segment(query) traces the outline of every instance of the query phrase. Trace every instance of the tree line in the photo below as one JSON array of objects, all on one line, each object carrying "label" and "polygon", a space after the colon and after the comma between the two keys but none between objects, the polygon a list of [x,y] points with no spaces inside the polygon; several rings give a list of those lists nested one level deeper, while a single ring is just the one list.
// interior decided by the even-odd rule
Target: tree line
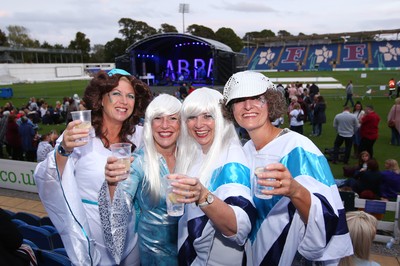
[{"label": "tree line", "polygon": [[[123,37],[111,40],[104,44],[95,44],[91,46],[91,42],[85,33],[77,31],[75,39],[70,41],[69,45],[65,47],[61,44],[50,44],[45,40],[42,44],[37,40],[32,39],[29,35],[29,31],[26,27],[18,25],[10,25],[6,27],[8,34],[0,28],[0,46],[20,48],[35,48],[58,49],[68,49],[81,51],[83,63],[95,63],[114,62],[115,58],[125,53],[126,48],[138,41],[158,33],[178,33],[176,27],[167,23],[161,24],[159,30],[150,26],[145,22],[133,20],[129,18],[121,18],[118,22],[120,28],[119,33]],[[241,39],[231,28],[221,27],[215,33],[212,29],[202,25],[193,24],[186,27],[186,33],[196,36],[216,40],[225,44],[232,48],[233,51],[237,52],[241,51],[249,37],[254,38],[259,38],[292,36],[288,31],[280,30],[276,35],[272,30],[267,30],[248,32]],[[305,35],[301,33],[298,35]]]}]

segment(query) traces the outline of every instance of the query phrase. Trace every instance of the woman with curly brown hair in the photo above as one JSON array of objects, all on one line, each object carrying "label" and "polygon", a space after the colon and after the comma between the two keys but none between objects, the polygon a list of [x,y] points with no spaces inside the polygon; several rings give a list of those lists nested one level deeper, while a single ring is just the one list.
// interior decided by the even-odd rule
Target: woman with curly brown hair
[{"label": "woman with curly brown hair", "polygon": [[[113,251],[109,252],[105,245],[104,236],[101,226],[98,205],[98,193],[105,179],[104,168],[108,157],[112,155],[109,146],[114,143],[127,142],[132,143],[133,150],[141,144],[142,128],[138,124],[151,98],[151,93],[148,85],[130,75],[127,71],[114,69],[108,72],[101,71],[91,80],[84,93],[83,104],[92,114],[92,126],[94,130],[77,128],[83,121],[76,120],[69,123],[57,142],[54,152],[49,153],[46,159],[38,165],[35,171],[35,179],[40,197],[51,219],[60,234],[69,257],[74,265],[139,265],[139,258],[137,244],[137,235],[134,231],[135,225],[135,214],[128,218],[127,243],[122,254],[117,254]],[[81,139],[89,136],[89,141],[81,141]],[[122,262],[117,261],[120,256]]]}]

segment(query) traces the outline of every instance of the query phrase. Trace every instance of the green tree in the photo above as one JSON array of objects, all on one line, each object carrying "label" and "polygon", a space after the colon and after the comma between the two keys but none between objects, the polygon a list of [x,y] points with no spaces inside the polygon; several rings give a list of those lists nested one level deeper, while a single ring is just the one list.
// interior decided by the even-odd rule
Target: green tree
[{"label": "green tree", "polygon": [[7,40],[7,36],[0,28],[0,46],[9,46],[8,39]]},{"label": "green tree", "polygon": [[9,25],[8,27],[7,25],[8,37],[8,41],[11,47],[28,47],[32,48],[36,47],[36,48],[40,46],[39,42],[34,40],[29,37],[29,33],[28,29],[22,26],[14,25]]},{"label": "green tree", "polygon": [[159,30],[158,28],[158,33],[178,33],[178,31],[175,26],[164,23],[165,24],[161,24],[161,28]]},{"label": "green tree", "polygon": [[188,33],[196,36],[201,37],[212,39],[215,39],[215,34],[213,30],[207,27],[201,25],[193,24],[187,27],[187,31]]},{"label": "green tree", "polygon": [[243,43],[239,36],[237,36],[233,30],[229,28],[223,28],[225,27],[218,29],[215,34],[216,40],[225,44],[231,47],[233,51],[238,52],[243,48]]},{"label": "green tree", "polygon": [[61,44],[56,44],[52,47],[55,49],[65,49],[65,47]]},{"label": "green tree", "polygon": [[106,62],[105,59],[105,46],[100,44],[97,44],[93,46],[91,55],[90,60],[90,62],[95,63],[101,63]]},{"label": "green tree", "polygon": [[115,38],[115,39],[106,43],[104,47],[104,61],[107,62],[115,62],[115,59],[116,57],[124,54],[127,47],[128,47],[126,41],[125,41],[120,38]]},{"label": "green tree", "polygon": [[76,50],[80,50],[82,53],[82,59],[84,63],[85,63],[89,62],[90,56],[89,57],[90,47],[90,39],[86,38],[86,36],[85,34],[81,32],[77,32],[74,40],[71,41],[68,47],[70,49]]},{"label": "green tree", "polygon": [[252,38],[263,38],[274,37],[276,36],[275,33],[270,30],[265,29],[259,32],[254,31],[252,32],[247,32],[242,39],[242,40],[246,41],[250,40],[250,42]]},{"label": "green tree", "polygon": [[289,33],[289,32],[285,30],[281,30],[279,31],[278,32],[278,37],[286,37],[291,36],[293,35]]},{"label": "green tree", "polygon": [[120,27],[122,27],[119,31],[119,33],[123,35],[123,40],[127,42],[130,45],[140,40],[155,34],[157,33],[157,30],[146,23],[141,21],[136,21],[129,18],[121,18],[118,23]]},{"label": "green tree", "polygon": [[40,48],[51,49],[54,47],[51,45],[46,41],[44,41],[40,46]]}]

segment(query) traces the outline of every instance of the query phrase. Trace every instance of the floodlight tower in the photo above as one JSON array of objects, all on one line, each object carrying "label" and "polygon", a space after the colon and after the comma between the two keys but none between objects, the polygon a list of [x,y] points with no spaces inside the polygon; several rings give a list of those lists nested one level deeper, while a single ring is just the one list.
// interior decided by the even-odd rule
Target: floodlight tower
[{"label": "floodlight tower", "polygon": [[185,28],[184,15],[185,13],[189,13],[189,4],[184,3],[180,3],[179,6],[179,12],[182,13],[183,23],[183,33],[185,33]]}]

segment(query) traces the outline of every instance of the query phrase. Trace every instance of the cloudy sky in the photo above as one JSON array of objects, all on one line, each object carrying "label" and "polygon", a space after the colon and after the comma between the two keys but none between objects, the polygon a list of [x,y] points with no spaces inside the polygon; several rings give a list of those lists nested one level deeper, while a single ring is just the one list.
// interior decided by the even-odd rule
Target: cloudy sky
[{"label": "cloudy sky", "polygon": [[78,0],[2,0],[0,7],[0,29],[5,33],[7,25],[16,25],[23,26],[29,30],[30,37],[41,42],[46,41],[52,45],[59,44],[68,45],[78,31],[83,32],[91,41],[91,45],[98,44],[103,44],[117,37],[123,37],[118,33],[119,29],[118,22],[120,18],[130,18],[137,21],[142,21],[157,29],[164,23],[175,26],[180,33],[183,29],[183,17],[179,10],[179,3],[189,3],[189,13],[184,15],[184,25],[199,24],[210,28],[215,31],[222,27],[231,28],[241,38],[247,32],[269,29],[276,33],[280,30],[285,30],[296,36],[300,32],[307,34],[339,33],[346,32],[379,30],[400,28],[400,0],[338,0],[334,1],[290,0],[198,0],[194,1],[188,0]]}]

